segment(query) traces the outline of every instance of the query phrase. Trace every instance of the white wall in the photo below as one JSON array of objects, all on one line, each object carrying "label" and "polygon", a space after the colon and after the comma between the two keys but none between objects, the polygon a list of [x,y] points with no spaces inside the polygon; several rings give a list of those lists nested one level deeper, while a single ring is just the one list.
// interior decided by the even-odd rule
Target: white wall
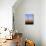
[{"label": "white wall", "polygon": [[17,1],[15,0],[0,0],[0,27],[6,27],[10,29],[12,29],[12,8],[13,4]]},{"label": "white wall", "polygon": [[[23,33],[25,38],[28,37],[26,38],[31,39],[35,41],[36,45],[37,46],[42,46],[40,45],[41,43],[41,37],[40,30],[41,32],[40,25],[40,19],[41,13],[40,15],[41,11],[41,1],[39,0],[24,0],[24,3],[23,1],[20,5],[19,4],[17,8],[15,4],[13,7],[14,12],[13,10],[14,14],[15,23],[14,21],[15,24],[15,28],[19,31],[17,32],[22,32]],[[32,25],[25,25],[25,15],[27,13],[29,14],[32,13],[34,14],[34,24]]]},{"label": "white wall", "polygon": [[42,0],[41,3],[41,41],[42,39],[41,43],[42,41],[42,46],[46,46],[46,0]]}]

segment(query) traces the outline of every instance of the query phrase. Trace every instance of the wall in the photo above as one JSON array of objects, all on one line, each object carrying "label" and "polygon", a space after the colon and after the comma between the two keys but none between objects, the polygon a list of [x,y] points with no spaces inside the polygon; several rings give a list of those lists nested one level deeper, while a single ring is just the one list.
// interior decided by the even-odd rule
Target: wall
[{"label": "wall", "polygon": [[46,46],[46,0],[42,0],[41,3],[41,19],[40,17],[41,21],[40,20],[41,23],[41,38],[42,46]]},{"label": "wall", "polygon": [[[14,17],[15,23],[14,21],[15,27],[16,30],[17,28],[18,32],[22,32],[23,34],[24,39],[25,38],[34,40],[36,44],[36,46],[41,46],[41,37],[40,30],[41,32],[40,26],[41,28],[40,24],[40,20],[41,12],[41,1],[39,0],[24,0],[23,2],[16,7],[16,5],[13,6],[13,11]],[[29,14],[32,13],[34,14],[34,24],[32,25],[25,25],[25,15],[27,13]]]}]

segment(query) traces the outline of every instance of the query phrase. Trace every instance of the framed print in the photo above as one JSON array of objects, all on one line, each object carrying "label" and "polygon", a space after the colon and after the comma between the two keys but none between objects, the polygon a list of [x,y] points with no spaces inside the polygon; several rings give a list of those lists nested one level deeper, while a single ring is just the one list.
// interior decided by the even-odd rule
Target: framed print
[{"label": "framed print", "polygon": [[30,25],[34,24],[34,18],[33,14],[25,14],[25,24],[29,25],[30,23]]}]

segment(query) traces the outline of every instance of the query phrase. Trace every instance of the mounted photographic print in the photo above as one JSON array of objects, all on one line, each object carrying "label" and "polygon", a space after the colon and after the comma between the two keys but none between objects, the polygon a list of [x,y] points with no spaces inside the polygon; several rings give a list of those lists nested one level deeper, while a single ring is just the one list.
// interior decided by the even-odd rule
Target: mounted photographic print
[{"label": "mounted photographic print", "polygon": [[33,14],[25,14],[25,24],[29,25],[30,23],[30,25],[34,24],[34,18]]}]

